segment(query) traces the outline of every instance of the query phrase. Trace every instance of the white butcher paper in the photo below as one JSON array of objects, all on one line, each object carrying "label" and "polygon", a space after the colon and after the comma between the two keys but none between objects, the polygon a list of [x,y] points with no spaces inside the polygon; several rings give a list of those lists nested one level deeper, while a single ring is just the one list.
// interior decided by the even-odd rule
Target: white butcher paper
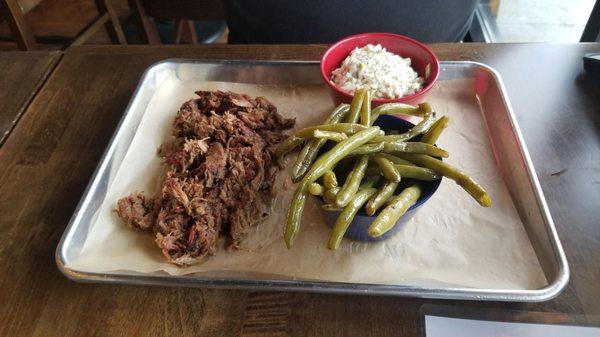
[{"label": "white butcher paper", "polygon": [[290,180],[290,168],[293,156],[289,159],[287,168],[279,174],[274,187],[275,194],[269,215],[264,222],[253,228],[239,250],[227,250],[223,239],[217,253],[190,267],[182,268],[166,262],[150,234],[132,230],[121,223],[113,210],[118,199],[136,190],[152,196],[159,187],[164,170],[155,151],[170,135],[175,114],[182,103],[194,97],[196,90],[227,90],[254,96],[264,96],[274,104],[282,115],[296,118],[296,128],[319,123],[326,117],[334,105],[324,85],[271,86],[219,82],[183,81],[173,74],[168,76],[156,91],[147,108],[132,143],[121,164],[111,178],[106,197],[96,215],[80,255],[66,266],[78,271],[101,273],[105,272],[132,271],[144,273],[160,272],[172,275],[194,274],[200,277],[223,277],[253,279],[285,279],[431,286],[435,285],[497,289],[537,289],[545,286],[547,282],[495,161],[485,124],[472,89],[474,82],[468,79],[439,81],[427,98],[439,114],[450,117],[450,123],[437,144],[452,154],[446,161],[467,172],[488,190],[494,207],[484,209],[451,180],[444,179],[439,189],[399,231],[396,235],[384,241],[373,243],[353,242],[345,238],[337,251],[329,251],[326,246],[330,230],[322,211],[311,198],[305,208],[301,229],[292,249],[285,248],[283,232],[288,206],[295,187]]}]

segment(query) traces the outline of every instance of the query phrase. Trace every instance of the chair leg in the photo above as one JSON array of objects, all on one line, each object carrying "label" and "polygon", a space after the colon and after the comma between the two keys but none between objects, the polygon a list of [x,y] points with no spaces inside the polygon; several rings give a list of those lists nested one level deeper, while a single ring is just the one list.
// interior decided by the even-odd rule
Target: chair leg
[{"label": "chair leg", "polygon": [[107,12],[100,15],[86,26],[72,41],[66,48],[73,46],[82,45],[94,35],[101,29],[106,26],[107,23],[110,23],[110,19]]},{"label": "chair leg", "polygon": [[[189,37],[189,42],[193,44],[198,44],[197,32],[195,28],[195,24],[193,20],[176,20],[175,24],[176,28],[176,32],[174,40],[174,44],[180,44]],[[186,29],[189,36],[186,36]]]},{"label": "chair leg", "polygon": [[24,19],[24,16],[22,11],[16,0],[0,0],[0,12],[4,15],[17,42],[19,49],[24,50],[33,50],[35,43],[35,39]]},{"label": "chair leg", "polygon": [[195,26],[195,21],[191,20],[187,20],[187,24],[188,24],[191,42],[191,43],[196,44],[198,44],[198,37],[197,32]]},{"label": "chair leg", "polygon": [[110,3],[110,0],[95,0],[96,7],[100,15],[107,13],[109,17],[109,21],[105,23],[105,27],[110,38],[112,43],[126,45],[127,43],[124,33],[117,14],[114,9]]},{"label": "chair leg", "polygon": [[183,39],[183,32],[184,24],[185,20],[176,20],[175,22],[175,26],[176,30],[175,35],[173,42],[173,44],[180,44]]},{"label": "chair leg", "polygon": [[152,19],[146,13],[143,5],[140,0],[129,0],[129,5],[133,16],[140,30],[140,38],[143,43],[152,44],[161,44],[160,38],[155,24]]}]

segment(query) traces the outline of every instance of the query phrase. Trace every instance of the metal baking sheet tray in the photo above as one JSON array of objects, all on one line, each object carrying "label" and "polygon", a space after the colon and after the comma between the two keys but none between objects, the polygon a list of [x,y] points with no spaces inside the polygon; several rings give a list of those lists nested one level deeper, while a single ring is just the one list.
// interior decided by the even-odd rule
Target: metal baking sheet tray
[{"label": "metal baking sheet tray", "polygon": [[489,127],[490,136],[498,163],[504,173],[504,179],[549,284],[542,289],[510,290],[377,284],[360,284],[290,280],[253,279],[212,277],[194,275],[172,276],[161,273],[141,273],[122,271],[103,273],[82,272],[68,268],[67,264],[79,255],[86,239],[92,218],[105,196],[111,167],[120,163],[134,136],[136,128],[163,75],[167,72],[177,71],[185,67],[186,74],[192,74],[197,80],[278,85],[322,83],[317,62],[227,61],[165,60],[150,67],[144,74],[73,216],[64,233],[56,251],[56,259],[59,269],[71,280],[86,282],[175,286],[241,288],[252,289],[364,294],[395,295],[427,298],[531,302],[548,300],[558,295],[569,281],[569,271],[567,262],[532,163],[498,72],[483,64],[465,61],[441,62],[440,80],[459,78],[474,78],[476,82],[473,94],[478,96],[482,113]]}]

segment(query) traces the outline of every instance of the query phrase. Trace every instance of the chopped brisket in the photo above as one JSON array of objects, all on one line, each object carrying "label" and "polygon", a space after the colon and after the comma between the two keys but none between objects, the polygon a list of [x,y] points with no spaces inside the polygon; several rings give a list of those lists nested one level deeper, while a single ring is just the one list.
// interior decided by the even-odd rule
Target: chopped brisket
[{"label": "chopped brisket", "polygon": [[221,233],[228,238],[230,247],[237,248],[252,227],[262,221],[278,169],[272,157],[277,144],[286,138],[284,131],[294,126],[294,120],[283,118],[269,101],[263,97],[254,98],[240,94],[218,91],[197,91],[198,97],[183,104],[178,112],[173,124],[173,139],[160,147],[157,154],[163,159],[167,169],[160,193],[152,199],[137,192],[117,201],[116,212],[125,224],[131,227],[155,233],[155,241],[168,261],[183,266],[199,262],[204,256],[215,254]]},{"label": "chopped brisket", "polygon": [[221,180],[225,177],[226,171],[227,157],[223,145],[219,142],[213,142],[210,146],[206,154],[205,160],[204,162],[202,171],[204,171],[205,185],[210,188],[217,182]]},{"label": "chopped brisket", "polygon": [[155,208],[154,201],[137,192],[135,192],[125,198],[118,200],[116,211],[118,215],[127,226],[150,232],[154,226],[156,214],[155,213]]}]

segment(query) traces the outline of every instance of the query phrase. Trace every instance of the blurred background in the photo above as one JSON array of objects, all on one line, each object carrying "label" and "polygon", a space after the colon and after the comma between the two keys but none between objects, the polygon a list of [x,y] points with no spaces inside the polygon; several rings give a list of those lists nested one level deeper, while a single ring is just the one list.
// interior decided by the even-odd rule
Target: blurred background
[{"label": "blurred background", "polygon": [[[63,49],[73,44],[105,44],[118,43],[137,44],[148,43],[153,44],[228,43],[228,31],[220,1],[200,0],[192,1],[112,0],[0,0],[0,50],[37,49]],[[592,41],[597,40],[600,18],[598,13],[590,19],[596,0],[478,0],[473,18],[473,22],[463,42],[577,42],[581,40]],[[587,33],[583,34],[587,24]]]}]

